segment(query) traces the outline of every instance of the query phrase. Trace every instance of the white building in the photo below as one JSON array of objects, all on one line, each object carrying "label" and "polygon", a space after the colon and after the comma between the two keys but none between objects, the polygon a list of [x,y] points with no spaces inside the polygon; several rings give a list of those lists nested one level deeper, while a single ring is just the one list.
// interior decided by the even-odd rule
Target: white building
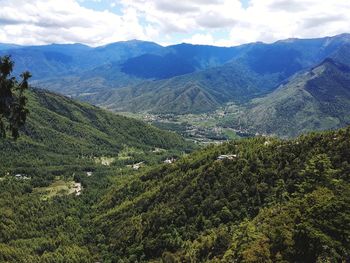
[{"label": "white building", "polygon": [[229,155],[222,155],[218,156],[217,160],[223,160],[227,159],[228,160],[232,160],[237,158],[237,154],[233,154]]}]

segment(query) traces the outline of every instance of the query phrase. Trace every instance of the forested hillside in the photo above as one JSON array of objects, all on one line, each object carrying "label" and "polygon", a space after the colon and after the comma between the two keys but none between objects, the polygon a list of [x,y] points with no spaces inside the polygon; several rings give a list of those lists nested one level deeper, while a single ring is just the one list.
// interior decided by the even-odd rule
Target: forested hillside
[{"label": "forested hillside", "polygon": [[[235,141],[219,146],[213,146],[195,153],[170,166],[163,166],[143,174],[137,179],[123,186],[115,186],[102,200],[98,207],[98,214],[94,220],[94,232],[100,239],[94,245],[107,244],[102,249],[106,250],[105,259],[111,258],[116,262],[120,261],[133,262],[139,261],[188,262],[341,262],[349,258],[350,182],[350,128],[341,131],[306,135],[294,140],[286,141],[263,137],[239,141]],[[233,154],[231,159],[217,160],[221,154]]]},{"label": "forested hillside", "polygon": [[[293,78],[274,92],[260,99],[253,100],[250,104],[246,106],[231,124],[235,126],[239,125],[252,131],[269,134],[275,134],[279,136],[295,136],[309,131],[333,129],[343,127],[350,124],[350,67],[333,59],[329,58],[324,61],[319,65],[304,73],[299,74]],[[342,59],[345,60],[349,57],[350,49],[347,53],[343,53]]]},{"label": "forested hillside", "polygon": [[88,246],[85,241],[90,230],[93,207],[109,187],[123,178],[132,179],[134,172],[162,162],[167,158],[173,158],[193,149],[193,145],[174,133],[163,131],[139,121],[114,114],[84,103],[80,103],[63,96],[43,90],[32,89],[27,92],[29,114],[26,124],[20,133],[20,138],[16,141],[9,138],[0,141],[0,262],[92,262],[93,248]]},{"label": "forested hillside", "polygon": [[[31,89],[28,93],[28,107],[30,114],[18,140],[4,139],[0,142],[0,262],[233,262],[348,262],[350,255],[350,127],[333,131],[306,134],[291,140],[260,136],[232,141],[199,149],[176,134],[163,131],[139,121],[111,113],[100,108],[40,89]],[[154,44],[135,41],[92,49],[85,46],[67,45],[72,52],[91,51],[102,60],[118,49],[124,64],[111,62],[89,70],[78,76],[68,75],[63,81],[70,84],[70,79],[83,80],[90,85],[85,94],[81,94],[79,85],[69,91],[112,110],[149,111],[176,120],[176,114],[197,113],[199,125],[212,125],[215,132],[216,122],[231,128],[293,137],[311,130],[340,128],[350,124],[350,88],[349,45],[343,45],[349,38],[345,35],[322,42],[293,40],[278,42],[271,46],[258,43],[241,47],[244,52],[238,57],[224,65],[229,56],[238,56],[233,49],[200,48],[210,51],[205,57],[198,47],[170,46],[175,58],[169,65],[163,48]],[[166,79],[139,83],[145,78],[162,78],[171,75],[159,65],[180,70],[188,47],[194,53],[186,61],[188,74]],[[73,71],[76,65],[65,55],[50,52],[57,46],[44,47],[47,56],[61,67],[68,63]],[[305,42],[310,50],[318,50],[324,43],[322,55],[314,57],[302,52]],[[145,60],[154,63],[155,71],[149,74],[141,65]],[[118,78],[120,85],[110,92],[105,84],[111,85]],[[305,67],[327,54],[327,58],[309,69]],[[212,112],[219,107],[214,117],[205,116],[205,112]],[[277,61],[279,56],[286,58],[290,65]],[[100,86],[94,84],[88,76],[100,81]],[[137,86],[122,88],[131,81]],[[152,55],[142,55],[142,49],[148,50]],[[288,76],[275,91],[275,85]],[[216,67],[197,72],[193,72],[210,66]],[[171,122],[164,121],[163,126],[171,126]],[[2,46],[6,50],[13,46]]]},{"label": "forested hillside", "polygon": [[211,146],[184,157],[173,164],[161,165],[125,176],[125,170],[108,175],[98,172],[92,177],[81,176],[84,189],[81,196],[63,195],[43,199],[30,180],[20,180],[9,177],[2,178],[0,182],[1,223],[0,228],[0,260],[4,262],[53,262],[139,262],[343,262],[349,258],[350,214],[350,127],[339,131],[308,134],[294,140],[283,140],[261,137],[230,142],[219,146]]},{"label": "forested hillside", "polygon": [[350,32],[343,31],[350,27],[350,0],[327,1],[307,0],[116,0],[0,0],[0,263],[350,263]]},{"label": "forested hillside", "polygon": [[0,154],[1,163],[0,172],[3,176],[6,172],[15,173],[24,173],[30,175],[39,175],[46,180],[50,176],[46,173],[52,169],[57,169],[66,173],[93,165],[96,159],[104,157],[115,158],[126,149],[131,148],[140,153],[136,160],[142,160],[141,152],[148,156],[156,147],[166,150],[169,155],[190,150],[193,146],[174,133],[163,131],[139,121],[114,114],[90,105],[74,101],[66,97],[42,90],[32,89],[28,94],[29,98],[28,107],[30,113],[26,124],[21,132],[21,136],[17,141],[7,140],[1,140],[0,145],[1,149]]},{"label": "forested hillside", "polygon": [[80,98],[115,111],[125,111],[142,112],[147,111],[155,113],[172,113],[176,114],[210,112],[214,110],[225,102],[232,101],[239,103],[245,102],[272,89],[276,83],[276,79],[271,76],[267,77],[259,75],[236,63],[230,63],[223,66],[159,81],[145,82],[133,87],[120,88],[97,97],[93,94],[80,97]]}]

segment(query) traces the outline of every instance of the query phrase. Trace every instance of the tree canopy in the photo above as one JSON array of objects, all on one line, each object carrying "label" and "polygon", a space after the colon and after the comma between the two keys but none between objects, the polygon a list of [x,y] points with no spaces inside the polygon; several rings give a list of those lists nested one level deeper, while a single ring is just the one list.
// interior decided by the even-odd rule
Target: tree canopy
[{"label": "tree canopy", "polygon": [[16,77],[12,76],[12,72],[14,67],[14,62],[12,61],[10,56],[0,57],[0,137],[5,138],[8,130],[14,139],[17,139],[19,136],[19,129],[24,125],[29,111],[26,107],[27,98],[25,97],[24,93],[29,87],[28,81],[31,75],[28,71],[24,72],[20,75],[21,79],[19,82]]}]

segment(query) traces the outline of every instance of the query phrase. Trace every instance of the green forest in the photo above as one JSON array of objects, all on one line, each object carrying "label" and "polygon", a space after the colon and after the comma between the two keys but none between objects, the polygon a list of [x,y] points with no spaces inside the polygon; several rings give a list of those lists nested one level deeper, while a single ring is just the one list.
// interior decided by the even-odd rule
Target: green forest
[{"label": "green forest", "polygon": [[[346,262],[350,257],[350,128],[335,131],[308,134],[292,140],[281,140],[276,138],[262,137],[231,141],[217,146],[212,145],[181,157],[171,164],[155,163],[137,171],[125,167],[125,163],[117,162],[107,168],[95,164],[93,177],[84,173],[72,179],[83,183],[82,195],[66,194],[62,193],[45,198],[33,179],[25,180],[8,175],[0,178],[0,262]],[[30,143],[27,137],[17,143]]]},{"label": "green forest", "polygon": [[[97,169],[106,171],[118,169],[125,166],[140,162],[144,162],[149,165],[155,164],[169,157],[181,155],[192,150],[194,145],[186,141],[177,134],[163,131],[139,121],[114,114],[88,104],[76,102],[66,97],[42,90],[32,89],[27,93],[29,112],[26,125],[20,130],[21,136],[15,141],[9,138],[0,142],[0,158],[1,162],[0,169],[0,176],[8,175],[24,174],[32,178],[33,186],[42,186],[47,185],[54,180],[55,176],[69,177],[74,173],[78,175]],[[107,166],[101,164],[101,159],[109,159],[111,164]],[[155,149],[162,149],[156,153]]]}]

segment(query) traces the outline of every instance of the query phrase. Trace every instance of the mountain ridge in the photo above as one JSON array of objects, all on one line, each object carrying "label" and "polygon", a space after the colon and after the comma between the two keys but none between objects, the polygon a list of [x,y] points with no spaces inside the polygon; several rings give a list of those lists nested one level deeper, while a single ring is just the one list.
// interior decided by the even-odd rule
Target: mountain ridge
[{"label": "mountain ridge", "polygon": [[244,114],[239,115],[239,120],[235,122],[253,131],[263,133],[272,134],[276,134],[280,136],[295,136],[307,131],[339,128],[350,124],[349,111],[350,113],[350,67],[331,58],[327,58],[323,62],[304,73],[299,73],[272,93],[262,98],[254,100],[243,110]]},{"label": "mountain ridge", "polygon": [[[322,120],[325,108],[316,107],[317,99],[311,104],[309,92],[297,94],[295,98],[284,96],[281,91],[277,99],[273,92],[281,85],[287,85],[296,75],[300,76],[321,63],[329,57],[344,64],[349,64],[350,34],[343,34],[331,37],[312,39],[293,39],[278,41],[271,44],[257,43],[225,48],[212,46],[183,44],[164,47],[151,42],[135,41],[120,42],[96,48],[75,45],[51,46],[40,48],[29,48],[29,57],[20,57],[22,68],[33,54],[36,59],[31,62],[36,68],[33,75],[38,77],[33,84],[53,91],[115,111],[129,111],[135,113],[169,114],[212,113],[230,103],[245,110],[247,103],[251,109],[253,100],[269,96],[280,101],[286,99],[285,103],[289,107],[279,107],[281,117],[289,110],[302,109],[306,104],[311,107],[308,114],[300,112],[297,126],[304,122],[299,118],[313,116],[314,126],[307,123],[307,131],[317,126],[326,128],[337,127],[336,123],[347,123],[343,117],[341,122],[333,115]],[[268,112],[276,114],[276,108],[265,109],[265,118],[260,111],[256,114],[264,122],[269,122]],[[345,100],[336,102],[342,109],[339,114],[344,115],[348,102]],[[273,128],[265,129],[260,123],[261,133],[275,132]],[[236,128],[240,120],[233,118],[236,123],[225,123]],[[336,73],[327,72],[329,78],[336,77]],[[16,48],[17,55],[26,51]],[[328,85],[338,85],[335,81],[329,81]],[[331,97],[332,89],[326,89]],[[289,129],[284,129],[285,134],[289,133]],[[295,103],[297,99],[300,103],[297,107]],[[250,128],[255,130],[253,122]],[[259,120],[251,115],[251,119]]]},{"label": "mountain ridge", "polygon": [[[0,142],[1,149],[0,156],[2,161],[1,172],[5,173],[6,169],[11,169],[23,167],[32,167],[32,161],[35,160],[37,166],[43,167],[60,165],[65,166],[79,165],[85,161],[80,156],[91,156],[95,158],[117,156],[126,147],[131,147],[144,151],[151,151],[156,148],[160,148],[170,152],[178,152],[190,150],[194,146],[175,133],[163,131],[141,121],[115,114],[85,103],[78,102],[58,94],[39,89],[31,89],[28,93],[29,100],[28,104],[29,114],[26,125],[21,131],[21,135],[18,141],[4,140]],[[17,152],[21,152],[20,157],[16,157]]]}]

